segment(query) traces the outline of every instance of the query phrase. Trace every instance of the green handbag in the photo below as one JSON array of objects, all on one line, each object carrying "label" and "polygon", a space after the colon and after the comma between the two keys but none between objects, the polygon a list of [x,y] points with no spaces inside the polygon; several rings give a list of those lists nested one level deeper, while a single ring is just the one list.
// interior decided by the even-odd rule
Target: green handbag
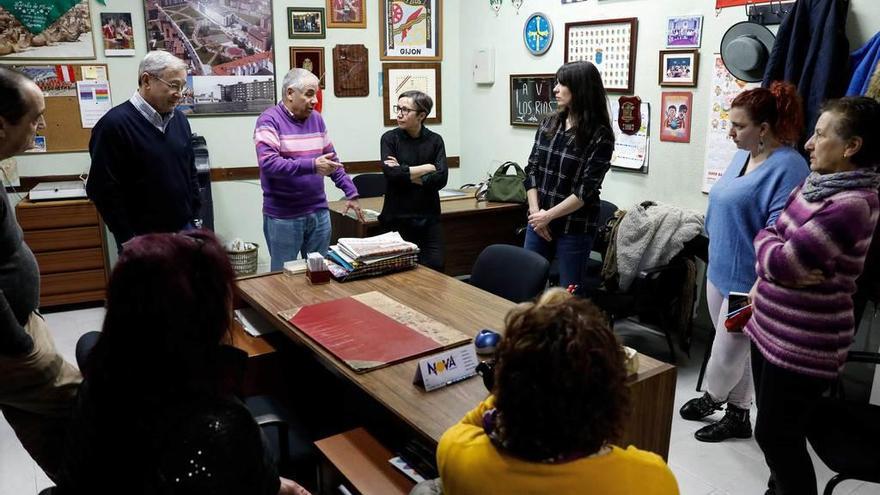
[{"label": "green handbag", "polygon": [[[520,203],[527,203],[527,198],[526,192],[524,184],[525,173],[521,167],[515,162],[507,161],[500,166],[489,180],[486,197],[488,201],[497,202]],[[515,175],[508,175],[507,172],[512,166],[515,170]]]}]

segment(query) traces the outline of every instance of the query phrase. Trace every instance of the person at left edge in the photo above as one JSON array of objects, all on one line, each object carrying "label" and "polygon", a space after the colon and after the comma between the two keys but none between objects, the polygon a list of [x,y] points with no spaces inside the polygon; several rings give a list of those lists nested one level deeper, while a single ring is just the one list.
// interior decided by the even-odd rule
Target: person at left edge
[{"label": "person at left edge", "polygon": [[357,189],[339,161],[320,113],[315,111],[319,82],[315,75],[305,69],[293,68],[285,75],[282,85],[282,99],[279,104],[264,111],[257,120],[254,137],[263,194],[263,226],[271,261],[271,271],[282,270],[284,262],[295,259],[299,253],[304,259],[309,252],[327,253],[329,247],[331,231],[327,199],[324,190],[324,177],[329,176],[347,199],[346,212],[351,208],[362,222],[364,218],[359,204]]},{"label": "person at left edge", "polygon": [[95,204],[115,239],[120,253],[122,244],[138,234],[174,232],[200,226],[199,213],[201,205],[189,124],[184,114],[175,108],[187,86],[187,67],[183,61],[165,51],[152,51],[145,56],[138,68],[138,89],[129,100],[115,107],[100,119],[92,131],[89,147],[92,162],[86,187],[88,196]]}]

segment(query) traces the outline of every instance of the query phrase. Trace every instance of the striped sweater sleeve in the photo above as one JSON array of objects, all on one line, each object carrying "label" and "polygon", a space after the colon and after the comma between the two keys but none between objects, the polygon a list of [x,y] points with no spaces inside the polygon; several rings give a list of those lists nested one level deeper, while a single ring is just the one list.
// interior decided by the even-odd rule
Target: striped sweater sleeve
[{"label": "striped sweater sleeve", "polygon": [[[864,227],[873,225],[872,209],[865,199],[853,196],[830,200],[825,206],[818,209],[806,223],[796,229],[783,241],[777,230],[786,226],[778,223],[774,226],[760,231],[755,240],[757,259],[756,268],[758,276],[784,286],[797,287],[812,270],[820,270],[827,276],[832,276],[837,262],[843,251],[870,237],[871,233]],[[788,206],[793,209],[792,215],[804,215],[807,208],[805,200],[800,195]],[[782,216],[779,222],[785,222],[789,220]]]},{"label": "striped sweater sleeve", "polygon": [[254,139],[259,166],[262,174],[269,176],[294,176],[315,174],[315,157],[301,157],[293,158],[282,156],[281,151],[281,139],[278,127],[272,119],[262,116],[257,122],[254,134]]}]

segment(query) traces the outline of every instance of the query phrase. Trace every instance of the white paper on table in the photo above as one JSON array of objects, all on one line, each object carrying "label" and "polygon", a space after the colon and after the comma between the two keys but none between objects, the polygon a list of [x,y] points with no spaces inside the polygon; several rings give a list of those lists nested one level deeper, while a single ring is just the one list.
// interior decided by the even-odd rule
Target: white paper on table
[{"label": "white paper on table", "polygon": [[612,114],[612,125],[615,136],[615,146],[611,161],[612,166],[634,170],[639,170],[647,166],[647,162],[649,150],[650,106],[648,102],[642,102],[640,107],[641,117],[641,127],[635,134],[631,135],[621,132],[618,124],[619,110],[619,100],[611,100]]},{"label": "white paper on table", "polygon": [[243,329],[249,334],[256,337],[276,331],[276,328],[253,308],[242,308],[234,311],[234,317],[241,324]]},{"label": "white paper on table", "polygon": [[712,86],[708,108],[709,116],[706,137],[706,156],[705,154],[702,192],[708,193],[713,185],[723,174],[737,150],[729,135],[730,125],[729,113],[733,99],[744,90],[760,87],[758,83],[747,83],[737,79],[726,69],[719,54],[714,54]]}]

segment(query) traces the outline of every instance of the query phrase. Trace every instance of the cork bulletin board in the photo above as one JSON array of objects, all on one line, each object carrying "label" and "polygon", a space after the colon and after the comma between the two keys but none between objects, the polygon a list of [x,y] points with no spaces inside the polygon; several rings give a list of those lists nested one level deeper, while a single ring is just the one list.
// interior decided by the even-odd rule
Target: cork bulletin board
[{"label": "cork bulletin board", "polygon": [[107,64],[89,64],[65,64],[61,65],[41,64],[16,64],[11,66],[29,75],[43,91],[46,105],[45,116],[46,127],[37,133],[38,144],[42,136],[46,153],[53,153],[87,151],[91,132],[91,128],[83,128],[80,116],[80,110],[77,95],[76,81],[92,79],[108,80]]}]

